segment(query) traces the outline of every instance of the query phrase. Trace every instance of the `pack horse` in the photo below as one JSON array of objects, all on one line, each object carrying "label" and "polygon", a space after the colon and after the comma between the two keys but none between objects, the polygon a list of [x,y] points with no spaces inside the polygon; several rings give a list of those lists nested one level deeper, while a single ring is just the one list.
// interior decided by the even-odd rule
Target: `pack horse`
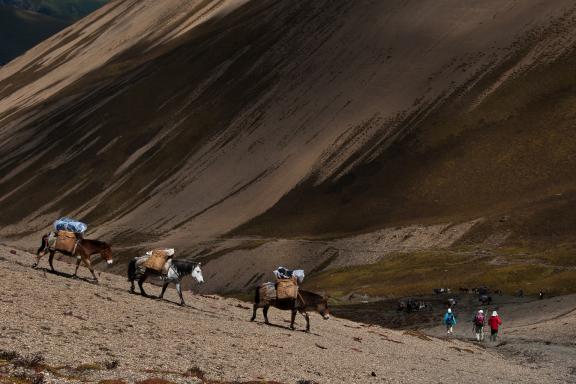
[{"label": "pack horse", "polygon": [[[162,299],[167,288],[170,283],[174,283],[180,299],[180,305],[186,305],[182,295],[181,280],[186,276],[190,276],[198,282],[203,284],[204,280],[201,269],[201,263],[184,260],[164,260],[156,267],[148,262],[153,256],[155,252],[149,252],[144,256],[134,258],[129,262],[128,269],[128,281],[131,283],[130,292],[135,294],[135,289],[134,280],[138,280],[141,296],[148,297],[142,285],[149,276],[156,276],[163,280],[162,290],[159,298]],[[174,250],[167,250],[172,252],[168,257],[172,256]]]},{"label": "pack horse", "polygon": [[41,258],[47,253],[49,253],[49,257],[48,261],[51,269],[54,273],[56,271],[53,265],[53,261],[56,251],[66,255],[76,257],[77,259],[74,275],[76,278],[81,261],[83,261],[85,265],[90,271],[95,281],[98,282],[98,278],[95,274],[91,259],[92,256],[98,254],[105,260],[108,265],[113,264],[113,259],[111,246],[105,242],[97,240],[85,239],[81,238],[73,240],[73,246],[68,248],[58,247],[58,242],[54,243],[51,240],[58,235],[52,232],[42,237],[41,244],[36,253],[38,257],[32,267],[36,268]]},{"label": "pack horse", "polygon": [[315,293],[302,290],[298,290],[296,298],[277,299],[274,284],[269,282],[256,287],[255,292],[255,296],[251,321],[255,321],[258,308],[263,308],[263,313],[266,324],[270,324],[268,317],[268,311],[271,305],[280,310],[291,310],[291,320],[290,327],[293,331],[295,328],[294,324],[297,313],[301,313],[306,320],[306,332],[310,332],[310,320],[307,311],[313,310],[319,313],[325,320],[329,320],[329,310],[327,301],[327,297],[319,295]]}]

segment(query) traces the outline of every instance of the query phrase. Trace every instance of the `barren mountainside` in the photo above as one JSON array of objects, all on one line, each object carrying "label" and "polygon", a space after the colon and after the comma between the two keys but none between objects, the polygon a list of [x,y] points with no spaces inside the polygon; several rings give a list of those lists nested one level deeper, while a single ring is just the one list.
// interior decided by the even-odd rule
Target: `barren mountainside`
[{"label": "barren mountainside", "polygon": [[[112,241],[119,255],[133,255],[138,248],[170,244],[189,257],[206,257],[208,271],[220,277],[211,290],[238,289],[261,280],[272,265],[294,263],[318,272],[330,267],[377,263],[384,253],[459,247],[572,247],[575,240],[573,210],[575,203],[576,144],[573,129],[576,118],[576,6],[572,0],[402,1],[253,1],[115,0],[0,69],[0,237],[32,249],[57,215],[71,215],[90,223],[89,235]],[[239,269],[243,270],[236,281],[225,280]]]}]

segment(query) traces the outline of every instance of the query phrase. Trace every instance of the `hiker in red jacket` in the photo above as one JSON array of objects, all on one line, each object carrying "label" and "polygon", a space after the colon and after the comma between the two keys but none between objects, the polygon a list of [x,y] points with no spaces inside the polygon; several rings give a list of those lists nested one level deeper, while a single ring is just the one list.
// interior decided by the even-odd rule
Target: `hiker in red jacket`
[{"label": "hiker in red jacket", "polygon": [[493,311],[492,315],[489,319],[488,322],[490,326],[491,330],[491,335],[490,340],[492,341],[496,341],[497,336],[499,327],[502,323],[501,319],[498,315],[496,311]]}]

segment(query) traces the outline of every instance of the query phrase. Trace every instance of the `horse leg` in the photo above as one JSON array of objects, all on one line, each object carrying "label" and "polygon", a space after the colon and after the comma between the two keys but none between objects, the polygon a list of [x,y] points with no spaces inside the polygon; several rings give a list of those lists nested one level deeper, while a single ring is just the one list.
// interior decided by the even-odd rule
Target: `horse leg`
[{"label": "horse leg", "polygon": [[265,321],[265,324],[270,324],[269,320],[268,319],[268,311],[270,307],[271,306],[267,305],[263,307],[263,313]]},{"label": "horse leg", "polygon": [[162,288],[161,295],[160,293],[159,299],[162,299],[165,292],[169,284],[168,282],[164,284]]},{"label": "horse leg", "polygon": [[129,292],[133,294],[134,292],[135,294],[135,289],[134,280],[130,280],[131,286]]},{"label": "horse leg", "polygon": [[31,266],[36,269],[38,265],[41,258],[45,255],[48,248],[47,240],[47,236],[43,236],[42,240],[42,244],[40,246],[37,250],[36,255],[37,255],[35,263]]},{"label": "horse leg", "polygon": [[53,261],[55,253],[54,251],[50,251],[49,258],[49,264],[52,272],[56,272],[56,271],[53,265]]},{"label": "horse leg", "polygon": [[98,283],[98,279],[91,264],[91,262],[89,256],[83,255],[82,254],[82,259],[87,267],[91,273],[96,283]]},{"label": "horse leg", "polygon": [[180,282],[177,282],[176,285],[176,289],[179,295],[181,301],[180,304],[181,306],[185,305],[185,304],[182,293],[181,286]]},{"label": "horse leg", "polygon": [[306,321],[306,332],[310,332],[310,324],[309,315],[303,310],[301,310],[300,313],[305,317]]},{"label": "horse leg", "polygon": [[37,268],[40,260],[45,254],[42,250],[41,252],[37,254],[36,260],[34,264],[32,266],[33,268]]},{"label": "horse leg", "polygon": [[75,271],[73,275],[73,277],[77,277],[78,270],[81,262],[81,259],[77,258],[75,269]]},{"label": "horse leg", "polygon": [[250,321],[254,321],[256,318],[257,310],[258,306],[257,304],[253,304],[253,314]]},{"label": "horse leg", "polygon": [[144,281],[147,279],[148,275],[148,271],[145,271],[141,278],[138,280],[138,284],[140,289],[141,295],[145,297],[149,297],[148,296],[144,290],[143,285]]},{"label": "horse leg", "polygon": [[290,328],[291,330],[295,330],[295,326],[294,325],[297,312],[297,310],[296,309],[292,309],[291,312],[291,321]]}]

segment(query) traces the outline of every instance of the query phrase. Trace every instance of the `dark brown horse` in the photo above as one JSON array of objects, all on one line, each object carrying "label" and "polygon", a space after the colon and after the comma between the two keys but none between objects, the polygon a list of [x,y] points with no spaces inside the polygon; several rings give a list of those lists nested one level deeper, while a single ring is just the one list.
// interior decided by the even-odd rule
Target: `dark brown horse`
[{"label": "dark brown horse", "polygon": [[81,260],[86,266],[90,271],[95,281],[98,282],[98,279],[95,274],[91,262],[91,255],[99,254],[110,266],[113,262],[111,246],[103,241],[87,239],[80,239],[73,253],[63,251],[59,250],[51,249],[48,243],[48,235],[44,235],[42,238],[42,243],[38,249],[36,262],[33,264],[33,268],[37,267],[40,260],[46,253],[49,253],[49,264],[52,271],[56,272],[53,265],[54,253],[59,252],[66,255],[76,257],[77,259],[75,271],[73,276],[76,278]]},{"label": "dark brown horse", "polygon": [[283,310],[288,310],[292,311],[290,328],[294,331],[295,327],[294,324],[297,312],[301,313],[306,318],[306,332],[310,332],[310,322],[307,310],[312,310],[317,312],[326,320],[330,319],[327,298],[327,297],[303,290],[298,290],[298,295],[296,299],[284,299],[280,300],[260,298],[260,285],[255,290],[255,298],[253,308],[253,314],[251,321],[255,321],[258,308],[263,308],[263,313],[266,324],[270,324],[267,314],[270,306]]}]

